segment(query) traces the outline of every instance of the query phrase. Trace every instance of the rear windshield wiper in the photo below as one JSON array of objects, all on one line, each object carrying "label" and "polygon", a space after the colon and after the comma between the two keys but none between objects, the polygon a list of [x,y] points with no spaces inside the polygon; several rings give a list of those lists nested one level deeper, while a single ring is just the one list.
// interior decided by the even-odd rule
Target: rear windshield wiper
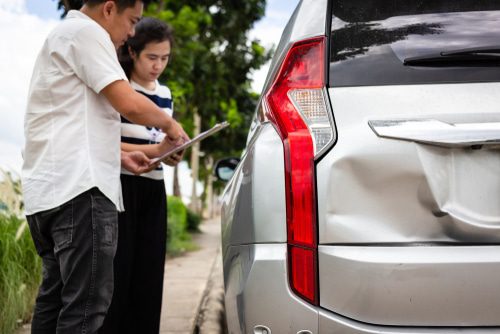
[{"label": "rear windshield wiper", "polygon": [[404,65],[407,66],[500,66],[500,46],[489,46],[485,47],[471,48],[446,51],[415,57],[411,57],[404,59]]}]

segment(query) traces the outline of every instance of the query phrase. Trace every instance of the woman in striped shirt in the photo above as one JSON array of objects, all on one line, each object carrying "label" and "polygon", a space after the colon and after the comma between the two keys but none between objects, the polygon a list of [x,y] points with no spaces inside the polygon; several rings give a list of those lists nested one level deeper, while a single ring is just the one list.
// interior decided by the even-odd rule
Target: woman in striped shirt
[{"label": "woman in striped shirt", "polygon": [[[138,177],[122,168],[121,180],[125,212],[119,214],[119,227],[118,246],[114,262],[115,282],[113,299],[103,326],[100,333],[133,333],[158,334],[159,329],[163,284],[164,265],[166,249],[166,197],[162,165],[155,169]],[[172,115],[173,109],[172,96],[169,88],[159,83],[157,79],[163,72],[169,61],[173,38],[171,28],[162,21],[145,17],[137,24],[135,36],[130,38],[119,52],[120,61],[134,89],[152,100],[168,114]],[[151,158],[157,157],[171,145],[165,138],[165,134],[156,128],[135,125],[122,117],[122,151],[141,151]],[[183,154],[178,154],[163,162],[175,166],[181,159]]]}]

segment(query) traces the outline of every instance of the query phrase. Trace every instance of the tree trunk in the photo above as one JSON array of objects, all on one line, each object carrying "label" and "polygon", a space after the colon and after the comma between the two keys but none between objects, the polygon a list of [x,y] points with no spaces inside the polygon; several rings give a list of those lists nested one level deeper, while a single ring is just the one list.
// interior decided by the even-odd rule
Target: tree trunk
[{"label": "tree trunk", "polygon": [[205,201],[206,213],[207,218],[212,218],[214,217],[214,213],[213,198],[214,200],[213,191],[213,187],[214,177],[212,172],[213,166],[214,161],[212,156],[207,157],[207,165],[206,165],[208,173],[206,184],[206,197]]},{"label": "tree trunk", "polygon": [[165,10],[166,4],[165,5],[165,0],[160,0],[158,4],[157,11],[157,13],[159,13]]},{"label": "tree trunk", "polygon": [[174,165],[173,180],[173,196],[175,196],[179,198],[183,198],[182,197],[179,180],[178,175],[178,165],[176,165],[175,167]]},{"label": "tree trunk", "polygon": [[[191,159],[192,181],[193,181],[192,186],[191,198],[190,209],[199,214],[201,213],[201,209],[199,204],[198,197],[196,191],[196,186],[198,181],[199,175],[199,163],[200,147],[200,143],[198,142],[192,146],[191,153]],[[193,118],[194,118],[194,127],[193,138],[199,135],[201,126],[201,119],[195,107]]]}]

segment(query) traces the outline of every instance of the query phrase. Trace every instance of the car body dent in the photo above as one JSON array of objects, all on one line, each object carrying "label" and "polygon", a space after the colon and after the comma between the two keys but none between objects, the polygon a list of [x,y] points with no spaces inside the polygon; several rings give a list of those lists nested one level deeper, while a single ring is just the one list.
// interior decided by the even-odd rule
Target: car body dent
[{"label": "car body dent", "polygon": [[[380,117],[417,117],[459,122],[498,121],[500,116],[497,110],[498,101],[493,96],[500,96],[500,83],[481,84],[426,85],[414,86],[339,88],[329,90],[340,138],[331,152],[317,164],[318,198],[328,199],[318,202],[318,217],[320,244],[359,243],[458,242],[500,242],[500,205],[496,202],[500,195],[500,157],[498,150],[482,149],[447,148],[377,137],[364,120]],[[441,105],[442,96],[450,96],[445,107]],[[422,102],[419,96],[427,96]]]}]

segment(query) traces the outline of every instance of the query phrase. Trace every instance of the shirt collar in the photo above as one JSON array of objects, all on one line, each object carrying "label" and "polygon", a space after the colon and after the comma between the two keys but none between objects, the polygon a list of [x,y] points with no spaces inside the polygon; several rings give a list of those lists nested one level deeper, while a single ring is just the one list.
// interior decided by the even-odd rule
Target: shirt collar
[{"label": "shirt collar", "polygon": [[[90,17],[79,10],[71,10],[67,12],[66,19],[81,19],[88,20],[92,22],[103,30],[106,34],[106,35],[110,37],[110,41],[112,44],[111,38],[108,32],[96,21]],[[115,48],[114,46],[113,44],[113,48]]]},{"label": "shirt collar", "polygon": [[67,14],[66,18],[80,18],[85,19],[92,20],[90,17],[78,10],[70,10]]}]

